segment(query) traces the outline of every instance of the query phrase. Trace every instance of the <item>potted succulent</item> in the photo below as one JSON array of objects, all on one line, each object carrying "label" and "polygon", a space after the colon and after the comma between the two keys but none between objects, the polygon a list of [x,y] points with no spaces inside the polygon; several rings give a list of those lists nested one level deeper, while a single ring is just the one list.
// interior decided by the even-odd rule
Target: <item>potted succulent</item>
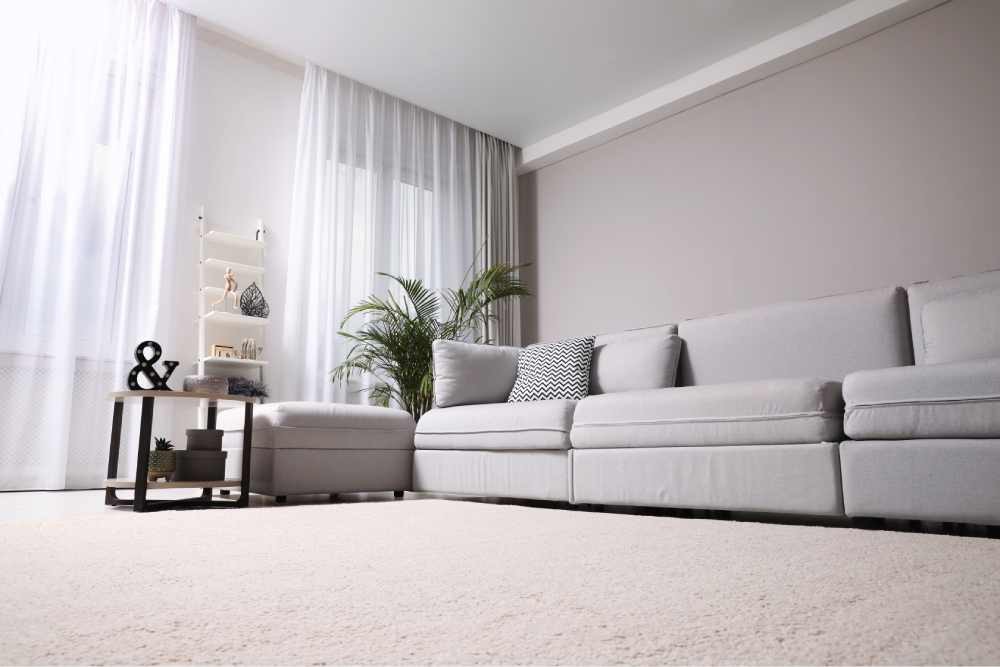
[{"label": "potted succulent", "polygon": [[148,468],[148,480],[153,481],[161,477],[166,477],[175,470],[176,460],[176,454],[172,442],[162,436],[155,439],[155,446],[154,450],[150,452]]}]

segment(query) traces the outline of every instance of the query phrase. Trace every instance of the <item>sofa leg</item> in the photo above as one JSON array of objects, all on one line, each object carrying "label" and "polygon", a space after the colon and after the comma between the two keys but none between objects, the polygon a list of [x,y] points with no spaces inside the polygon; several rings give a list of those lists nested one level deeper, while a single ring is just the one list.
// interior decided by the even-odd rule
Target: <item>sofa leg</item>
[{"label": "sofa leg", "polygon": [[395,499],[402,499],[404,496],[404,491],[402,490],[393,490],[393,495]]},{"label": "sofa leg", "polygon": [[284,504],[287,500],[287,496],[285,495],[277,495],[279,496],[275,496],[275,502],[278,504]]}]

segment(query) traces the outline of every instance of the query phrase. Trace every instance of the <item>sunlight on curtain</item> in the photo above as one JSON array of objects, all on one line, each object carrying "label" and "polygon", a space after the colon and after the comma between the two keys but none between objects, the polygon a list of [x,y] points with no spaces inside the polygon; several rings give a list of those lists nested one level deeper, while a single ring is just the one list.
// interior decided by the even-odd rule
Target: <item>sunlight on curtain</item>
[{"label": "sunlight on curtain", "polygon": [[310,64],[306,68],[300,108],[298,145],[290,230],[281,376],[276,399],[360,401],[360,395],[330,382],[329,373],[344,357],[348,347],[337,333],[342,318],[350,307],[373,292],[385,292],[389,285],[375,273],[385,272],[423,279],[431,288],[458,287],[475,255],[473,147],[475,131],[399,99]]},{"label": "sunlight on curtain", "polygon": [[190,16],[151,0],[13,3],[0,28],[0,87],[5,93],[0,122],[0,358],[0,489],[98,487],[105,475],[110,414],[107,392],[122,385],[136,343],[145,337],[164,339],[162,302],[169,303],[173,223],[174,168],[193,48],[194,22]]}]

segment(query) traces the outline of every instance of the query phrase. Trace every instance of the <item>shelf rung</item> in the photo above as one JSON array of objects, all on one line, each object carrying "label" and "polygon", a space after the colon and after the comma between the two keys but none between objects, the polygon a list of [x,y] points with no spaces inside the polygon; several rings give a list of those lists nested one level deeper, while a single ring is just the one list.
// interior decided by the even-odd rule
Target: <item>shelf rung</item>
[{"label": "shelf rung", "polygon": [[202,315],[202,319],[208,322],[216,322],[226,324],[257,326],[264,326],[268,324],[268,318],[263,318],[247,316],[239,314],[222,311],[211,311]]},{"label": "shelf rung", "polygon": [[255,366],[265,366],[269,363],[265,360],[256,359],[227,358],[223,357],[206,356],[199,359],[200,362],[238,365]]},{"label": "shelf rung", "polygon": [[217,230],[212,230],[205,234],[206,240],[217,243],[238,247],[264,249],[264,242],[255,239]]},{"label": "shelf rung", "polygon": [[261,276],[264,272],[264,267],[260,266],[252,265],[229,261],[217,258],[204,258],[203,263],[207,266],[224,269],[231,267],[238,277],[240,273],[248,273]]},{"label": "shelf rung", "polygon": [[[229,479],[225,480],[197,481],[183,481],[171,482],[153,481],[147,482],[147,489],[195,488],[232,488],[241,486],[241,481],[234,479]],[[105,479],[105,487],[117,489],[134,489],[135,485],[135,481],[130,479],[119,478]]]}]

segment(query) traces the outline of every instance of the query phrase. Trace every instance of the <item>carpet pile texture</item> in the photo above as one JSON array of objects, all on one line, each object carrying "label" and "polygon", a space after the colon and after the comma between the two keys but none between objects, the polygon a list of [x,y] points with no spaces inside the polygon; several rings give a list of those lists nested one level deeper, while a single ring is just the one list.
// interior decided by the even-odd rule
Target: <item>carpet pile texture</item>
[{"label": "carpet pile texture", "polygon": [[62,520],[0,523],[0,663],[525,663],[842,664],[999,663],[1000,659],[1000,539],[597,513],[431,499],[411,501],[252,508],[235,511],[166,512],[142,515],[112,511]]}]

